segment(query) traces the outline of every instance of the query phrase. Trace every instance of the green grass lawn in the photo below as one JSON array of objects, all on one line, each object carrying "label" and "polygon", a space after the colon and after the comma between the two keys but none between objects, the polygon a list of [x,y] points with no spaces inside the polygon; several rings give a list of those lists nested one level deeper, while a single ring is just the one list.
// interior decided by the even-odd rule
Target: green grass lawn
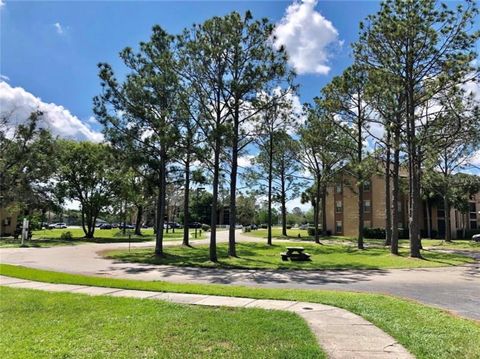
[{"label": "green grass lawn", "polygon": [[[422,239],[422,244],[425,248],[429,247],[437,249],[460,250],[467,250],[480,251],[480,242],[474,242],[470,240],[454,240],[449,243],[441,239]],[[297,228],[287,230],[288,237],[286,237],[281,234],[282,229],[279,227],[272,227],[272,237],[278,239],[291,239],[307,241],[313,241],[313,237],[308,235],[307,230],[301,230]],[[337,242],[340,244],[356,244],[357,238],[338,236],[328,236],[330,237],[320,238],[321,241],[330,242]],[[267,229],[260,229],[245,233],[243,233],[247,236],[259,238],[267,238]],[[375,246],[384,247],[384,239],[373,239],[365,238],[364,241],[367,246]],[[398,242],[401,247],[408,247],[410,241],[403,239]]]},{"label": "green grass lawn", "polygon": [[[68,228],[66,229],[37,230],[32,232],[32,240],[25,242],[26,246],[31,247],[48,247],[62,245],[71,245],[85,243],[118,243],[131,241],[132,242],[141,242],[154,240],[155,236],[152,228],[142,229],[142,236],[133,235],[133,230],[126,230],[125,234],[119,229],[104,230],[96,228],[94,235],[95,239],[87,240],[84,237],[84,231],[80,228]],[[176,229],[174,234],[169,229],[169,233],[164,232],[164,240],[183,240],[183,229]],[[20,247],[20,239],[15,240],[11,237],[6,238],[0,238],[0,247]],[[72,235],[72,240],[61,239],[61,234],[69,231]],[[205,238],[205,233],[198,234],[198,239]],[[194,232],[191,228],[190,233],[190,238],[194,238]]]},{"label": "green grass lawn", "polygon": [[256,309],[212,308],[174,304],[160,301],[105,297],[89,297],[85,295],[65,293],[48,293],[40,291],[0,287],[0,357],[5,358],[157,358],[210,358],[214,357],[237,358],[325,358],[307,324],[299,317],[292,313]]},{"label": "green grass lawn", "polygon": [[[424,260],[409,258],[406,248],[401,250],[401,256],[395,256],[390,254],[386,248],[372,248],[364,250],[359,250],[352,246],[332,245],[319,245],[310,243],[284,242],[270,246],[263,243],[237,243],[237,251],[238,257],[227,257],[227,244],[218,244],[219,261],[215,264],[209,260],[208,246],[188,247],[170,247],[165,249],[166,257],[156,257],[152,248],[135,249],[131,251],[121,250],[109,251],[103,254],[109,258],[129,262],[136,262],[152,264],[161,264],[185,266],[235,268],[276,269],[306,269],[310,270],[329,269],[366,269],[434,267],[464,264],[474,260],[461,255],[424,251]],[[310,261],[302,262],[282,261],[280,253],[286,251],[286,247],[300,245],[312,256]]]},{"label": "green grass lawn", "polygon": [[[480,358],[480,346],[476,345],[480,340],[480,323],[474,321],[457,317],[442,310],[420,304],[416,302],[385,295],[361,293],[312,290],[252,288],[238,286],[173,283],[157,281],[153,282],[78,275],[40,270],[4,264],[0,264],[0,274],[15,277],[53,283],[63,283],[166,292],[191,293],[268,299],[291,300],[320,303],[340,307],[360,315],[388,333],[419,359],[441,359],[462,358],[469,359]],[[35,311],[35,305],[32,301],[31,313]]]}]

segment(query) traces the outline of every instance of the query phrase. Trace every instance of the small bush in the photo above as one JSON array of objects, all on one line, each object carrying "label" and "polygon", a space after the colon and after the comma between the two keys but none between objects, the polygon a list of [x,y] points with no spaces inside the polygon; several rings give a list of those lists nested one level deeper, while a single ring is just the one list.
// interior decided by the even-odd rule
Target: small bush
[{"label": "small bush", "polygon": [[474,234],[480,234],[480,229],[467,229],[465,232],[465,237],[463,237],[463,230],[457,230],[457,238],[460,239],[462,239],[461,238],[470,240]]},{"label": "small bush", "polygon": [[65,231],[67,232],[63,232],[60,237],[61,240],[72,240],[73,238],[73,236],[71,232],[69,231]]},{"label": "small bush", "polygon": [[268,227],[267,224],[262,224],[261,223],[260,228],[265,229],[269,228]]},{"label": "small bush", "polygon": [[242,231],[243,232],[251,232],[251,227],[249,226],[243,226]]},{"label": "small bush", "polygon": [[[308,235],[311,236],[315,236],[315,227],[308,227],[307,230]],[[319,233],[320,235],[320,231],[319,229]]]},{"label": "small bush", "polygon": [[204,231],[208,231],[210,230],[210,226],[206,224],[202,224],[201,227],[202,230]]},{"label": "small bush", "polygon": [[[311,236],[315,236],[315,228],[313,227],[308,227],[307,230],[308,235]],[[331,230],[327,230],[325,233],[325,236],[331,236],[332,234]],[[322,229],[319,228],[318,231],[319,235],[323,235],[323,233]]]},{"label": "small bush", "polygon": [[292,225],[288,225],[287,224],[286,229],[291,229],[292,227]]},{"label": "small bush", "polygon": [[[437,230],[432,229],[430,232],[430,237],[431,239],[435,239],[440,238],[439,234]],[[421,230],[421,237],[424,238],[428,238],[428,231],[426,230]],[[408,235],[407,236],[408,238]]]}]

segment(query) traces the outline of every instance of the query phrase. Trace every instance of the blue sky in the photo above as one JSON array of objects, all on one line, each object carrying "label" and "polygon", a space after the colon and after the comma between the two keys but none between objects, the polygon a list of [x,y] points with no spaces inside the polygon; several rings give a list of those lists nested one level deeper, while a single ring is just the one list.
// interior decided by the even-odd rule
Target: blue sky
[{"label": "blue sky", "polygon": [[[277,24],[278,34],[286,46],[292,60],[292,65],[302,74],[298,76],[300,103],[309,102],[332,77],[339,74],[352,62],[350,45],[357,39],[359,22],[379,9],[379,1],[308,0],[286,1],[112,1],[69,1],[35,2],[0,0],[0,105],[2,112],[14,108],[19,121],[26,118],[33,109],[38,108],[47,113],[50,127],[53,133],[65,137],[101,141],[100,127],[92,117],[92,99],[100,90],[96,64],[103,62],[111,63],[116,71],[121,73],[122,65],[117,53],[127,46],[136,47],[140,41],[148,40],[153,25],[158,24],[172,34],[177,34],[194,23],[199,23],[213,16],[221,16],[233,11],[243,12],[251,10],[255,18],[266,17],[273,23]],[[288,207],[301,206],[297,198]],[[244,156],[242,165],[249,165],[249,157]],[[480,152],[476,159],[480,165]]]},{"label": "blue sky", "polygon": [[[109,62],[117,69],[122,69],[117,53],[126,46],[136,46],[140,41],[148,39],[153,24],[159,24],[171,33],[176,33],[196,22],[201,22],[212,16],[225,14],[231,11],[252,11],[255,17],[267,17],[276,24],[283,17],[291,1],[211,1],[101,2],[16,2],[6,0],[0,11],[1,21],[1,41],[0,72],[12,87],[20,87],[45,102],[63,106],[82,121],[86,121],[92,114],[92,99],[99,91],[96,66],[98,62]],[[334,46],[330,51],[328,64],[331,68],[329,74],[308,74],[299,76],[297,80],[301,85],[300,94],[302,102],[311,100],[331,77],[341,72],[350,62],[350,43],[356,39],[359,21],[378,9],[378,1],[319,1],[314,9],[329,20],[338,32],[338,40],[343,41],[343,46]]]}]

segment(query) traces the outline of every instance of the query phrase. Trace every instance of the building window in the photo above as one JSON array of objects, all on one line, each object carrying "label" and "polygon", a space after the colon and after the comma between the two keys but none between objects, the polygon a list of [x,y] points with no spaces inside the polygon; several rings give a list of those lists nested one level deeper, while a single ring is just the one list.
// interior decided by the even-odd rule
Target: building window
[{"label": "building window", "polygon": [[340,183],[336,184],[336,193],[342,193],[343,187],[342,189],[342,185],[343,184]]},{"label": "building window", "polygon": [[479,228],[477,226],[477,221],[471,221],[470,224],[470,229],[475,229]]},{"label": "building window", "polygon": [[372,181],[369,180],[365,181],[365,182],[363,187],[364,191],[369,192],[371,189],[371,182]]},{"label": "building window", "polygon": [[336,233],[342,233],[342,221],[336,221]]},{"label": "building window", "polygon": [[371,211],[371,201],[369,200],[365,200],[364,203],[364,212],[366,213],[370,213]]},{"label": "building window", "polygon": [[371,221],[369,220],[365,220],[364,223],[364,228],[369,228],[373,227],[371,225]]},{"label": "building window", "polygon": [[342,213],[342,201],[336,201],[335,205],[336,213]]},{"label": "building window", "polygon": [[444,218],[445,216],[445,211],[442,209],[437,209],[437,217],[440,218]]},{"label": "building window", "polygon": [[474,202],[470,202],[472,203],[469,203],[470,212],[476,212],[476,203]]}]

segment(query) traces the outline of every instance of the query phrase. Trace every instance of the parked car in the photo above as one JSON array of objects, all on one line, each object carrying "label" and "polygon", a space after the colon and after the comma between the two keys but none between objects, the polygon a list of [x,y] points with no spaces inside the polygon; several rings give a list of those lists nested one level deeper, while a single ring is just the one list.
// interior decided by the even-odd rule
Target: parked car
[{"label": "parked car", "polygon": [[167,228],[168,225],[168,228],[181,228],[181,225],[179,223],[175,222],[165,222],[164,224],[164,228]]},{"label": "parked car", "polygon": [[111,224],[106,223],[102,223],[99,227],[99,229],[111,229],[113,228]]},{"label": "parked car", "polygon": [[309,226],[308,224],[303,224],[299,226],[299,229],[302,230],[307,230]]},{"label": "parked car", "polygon": [[197,222],[192,222],[194,223],[190,223],[189,226],[188,224],[189,228],[201,228],[202,224],[201,226],[201,223]]},{"label": "parked car", "polygon": [[129,224],[125,224],[125,225],[122,224],[117,228],[122,229],[134,229],[135,227],[133,225]]},{"label": "parked car", "polygon": [[257,225],[255,224],[253,224],[250,226],[252,230],[254,230],[258,229]]},{"label": "parked car", "polygon": [[472,240],[476,242],[480,242],[480,234],[477,234],[472,236]]},{"label": "parked car", "polygon": [[53,223],[49,225],[48,224],[48,229],[63,229],[68,228],[66,224],[64,223]]}]

